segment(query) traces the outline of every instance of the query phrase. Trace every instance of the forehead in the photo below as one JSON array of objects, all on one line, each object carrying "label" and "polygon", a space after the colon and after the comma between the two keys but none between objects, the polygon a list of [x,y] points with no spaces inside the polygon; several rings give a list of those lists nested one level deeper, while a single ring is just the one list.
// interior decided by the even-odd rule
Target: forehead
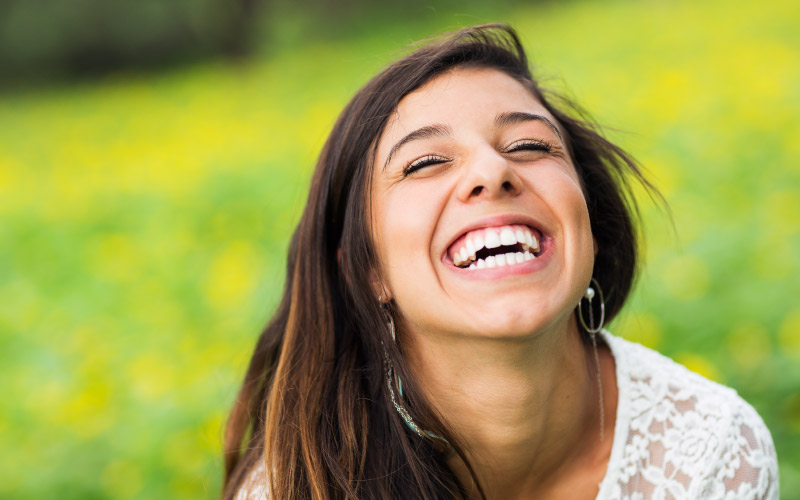
[{"label": "forehead", "polygon": [[555,120],[533,94],[519,82],[505,73],[496,69],[486,68],[455,68],[433,78],[420,88],[404,97],[388,122],[378,144],[378,157],[385,157],[392,144],[411,131],[434,123],[447,125],[457,131],[460,125],[470,124],[491,123],[498,113],[518,111],[546,116],[555,123]]}]

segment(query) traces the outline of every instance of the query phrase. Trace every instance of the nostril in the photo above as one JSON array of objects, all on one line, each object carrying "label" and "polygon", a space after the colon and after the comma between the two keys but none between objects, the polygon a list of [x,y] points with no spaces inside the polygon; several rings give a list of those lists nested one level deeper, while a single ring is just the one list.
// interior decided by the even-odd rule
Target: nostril
[{"label": "nostril", "polygon": [[512,183],[508,181],[505,181],[502,185],[503,190],[507,192],[514,192],[516,189]]},{"label": "nostril", "polygon": [[476,196],[480,195],[484,188],[482,187],[484,186],[477,186],[473,188],[471,192],[471,196]]}]

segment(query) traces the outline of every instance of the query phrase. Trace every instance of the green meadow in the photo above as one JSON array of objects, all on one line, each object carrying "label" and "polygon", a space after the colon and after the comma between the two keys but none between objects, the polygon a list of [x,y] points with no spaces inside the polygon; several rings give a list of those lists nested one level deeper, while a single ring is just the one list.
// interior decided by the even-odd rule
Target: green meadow
[{"label": "green meadow", "polygon": [[759,411],[773,435],[780,463],[782,499],[796,498],[800,491],[800,29],[800,8],[794,0],[681,2],[616,0],[609,2],[552,2],[469,12],[430,8],[416,16],[360,21],[348,35],[305,37],[302,18],[287,19],[275,42],[249,61],[207,61],[156,72],[120,72],[98,78],[39,85],[0,94],[0,441],[0,498],[86,499],[216,498],[221,484],[223,426],[256,339],[280,297],[288,240],[300,215],[315,159],[340,109],[371,75],[406,51],[409,43],[444,30],[490,21],[508,21],[520,32],[540,79],[579,101],[641,164],[668,202],[668,209],[641,192],[645,262],[634,296],[610,331],[657,349],[703,375],[732,387]]}]

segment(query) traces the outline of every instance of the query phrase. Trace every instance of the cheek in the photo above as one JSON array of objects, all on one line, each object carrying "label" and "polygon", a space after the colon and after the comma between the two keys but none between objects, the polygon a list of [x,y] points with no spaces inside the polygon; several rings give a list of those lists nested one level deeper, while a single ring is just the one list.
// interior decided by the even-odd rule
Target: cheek
[{"label": "cheek", "polygon": [[560,171],[552,177],[552,181],[549,185],[550,193],[549,199],[553,200],[551,207],[554,213],[559,214],[560,223],[565,233],[564,235],[569,255],[566,261],[577,268],[576,272],[581,275],[591,272],[596,251],[596,244],[592,233],[587,204],[577,177],[573,172]]},{"label": "cheek", "polygon": [[550,164],[541,170],[538,177],[529,179],[529,184],[538,197],[546,201],[554,213],[565,223],[572,221],[569,225],[584,227],[590,232],[589,218],[587,205],[579,179],[572,166],[557,164]]},{"label": "cheek", "polygon": [[376,243],[383,273],[386,284],[395,295],[408,286],[409,282],[417,281],[421,276],[423,267],[430,267],[432,254],[430,244],[437,218],[435,205],[432,201],[432,194],[423,189],[402,189],[398,187],[388,193],[383,194],[383,197],[375,207],[374,222],[378,239]]},{"label": "cheek", "polygon": [[579,277],[579,282],[588,282],[592,275],[594,266],[594,261],[596,253],[596,243],[592,231],[588,210],[585,199],[581,191],[578,190],[573,201],[573,219],[575,222],[575,241],[574,241],[576,257],[575,261],[577,268],[576,272]]}]

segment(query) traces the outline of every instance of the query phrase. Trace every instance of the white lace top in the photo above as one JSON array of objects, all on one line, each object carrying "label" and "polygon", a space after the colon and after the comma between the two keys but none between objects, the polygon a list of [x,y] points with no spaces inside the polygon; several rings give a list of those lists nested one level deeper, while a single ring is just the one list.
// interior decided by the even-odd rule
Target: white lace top
[{"label": "white lace top", "polygon": [[778,476],[777,461],[770,433],[755,410],[731,389],[708,380],[652,350],[616,337],[604,331],[604,337],[614,355],[619,394],[613,446],[606,475],[600,485],[597,500],[682,499],[727,500],[778,500]]},{"label": "white lace top", "polygon": [[[778,473],[776,455],[770,434],[759,415],[731,389],[705,379],[656,352],[603,331],[603,336],[610,348],[615,361],[619,394],[613,445],[606,475],[600,484],[596,500],[778,500]],[[235,500],[267,500],[263,466],[255,469]]]}]

